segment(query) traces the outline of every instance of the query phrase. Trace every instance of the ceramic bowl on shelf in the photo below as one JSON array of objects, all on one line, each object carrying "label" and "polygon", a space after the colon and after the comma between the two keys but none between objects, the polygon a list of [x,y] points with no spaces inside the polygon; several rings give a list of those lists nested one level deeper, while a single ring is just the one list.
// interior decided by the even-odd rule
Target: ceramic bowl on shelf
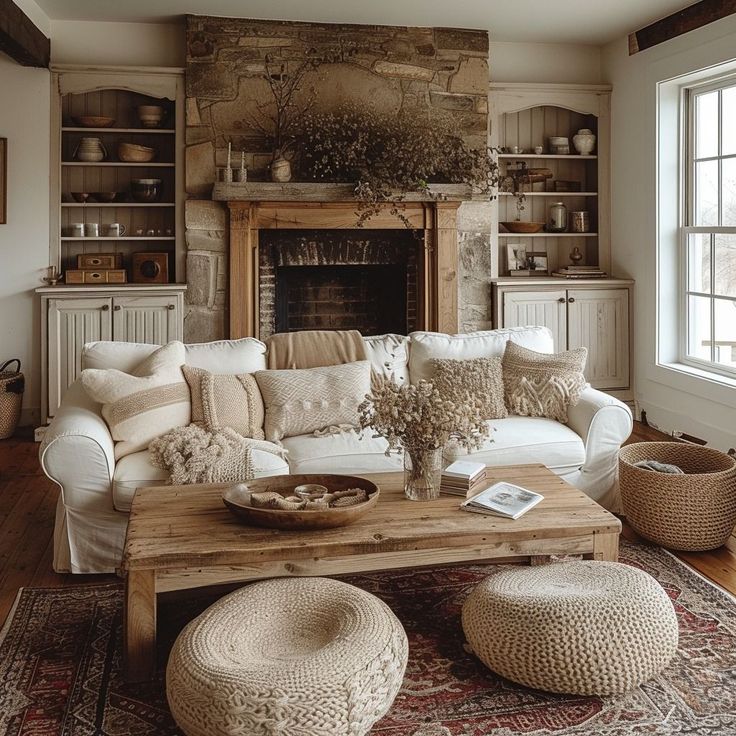
[{"label": "ceramic bowl on shelf", "polygon": [[116,192],[95,192],[90,195],[96,201],[102,203],[109,203],[115,201],[118,193]]},{"label": "ceramic bowl on shelf", "polygon": [[518,234],[531,234],[539,232],[544,228],[545,223],[535,222],[511,221],[500,223],[508,232]]},{"label": "ceramic bowl on shelf", "polygon": [[126,142],[119,142],[117,151],[119,160],[123,162],[138,163],[144,163],[152,161],[156,154],[156,150],[152,147]]},{"label": "ceramic bowl on shelf", "polygon": [[115,122],[114,118],[107,116],[99,116],[85,115],[72,118],[77,125],[81,127],[103,128],[112,126]]},{"label": "ceramic bowl on shelf", "polygon": [[164,116],[164,109],[162,106],[154,105],[140,105],[137,109],[139,119],[143,127],[150,128],[155,128],[159,126]]},{"label": "ceramic bowl on shelf", "polygon": [[162,179],[157,179],[150,178],[146,179],[131,179],[131,196],[135,201],[145,203],[156,202],[160,198],[162,189]]},{"label": "ceramic bowl on shelf", "polygon": [[80,203],[84,203],[90,198],[90,193],[76,192],[70,192],[71,196],[76,202]]}]

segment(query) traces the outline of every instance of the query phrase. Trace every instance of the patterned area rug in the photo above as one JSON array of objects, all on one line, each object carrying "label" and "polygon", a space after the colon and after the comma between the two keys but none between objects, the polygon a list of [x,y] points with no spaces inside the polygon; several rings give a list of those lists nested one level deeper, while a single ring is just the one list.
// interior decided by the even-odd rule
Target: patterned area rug
[{"label": "patterned area rug", "polygon": [[[374,727],[372,736],[508,736],[512,735],[616,736],[643,735],[736,736],[736,601],[657,548],[623,544],[622,561],[652,573],[666,589],[676,607],[681,633],[679,653],[664,674],[625,696],[614,698],[557,696],[529,690],[499,678],[466,653],[459,618],[462,602],[475,583],[500,569],[493,566],[470,566],[414,571],[398,571],[352,576],[345,579],[383,598],[401,619],[409,635],[410,657],[403,687],[389,714]],[[0,736],[139,736],[179,734],[167,710],[162,677],[145,685],[125,685],[120,676],[121,655],[122,589],[119,585],[94,585],[60,589],[26,589],[20,596],[0,647]],[[182,626],[212,600],[165,604],[160,607],[160,656],[163,663],[171,643]]]}]

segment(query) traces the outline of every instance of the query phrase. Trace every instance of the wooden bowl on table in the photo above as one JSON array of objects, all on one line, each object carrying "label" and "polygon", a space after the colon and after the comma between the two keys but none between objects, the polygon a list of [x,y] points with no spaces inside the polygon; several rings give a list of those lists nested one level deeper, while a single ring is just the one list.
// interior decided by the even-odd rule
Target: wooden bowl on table
[{"label": "wooden bowl on table", "polygon": [[222,497],[226,506],[238,519],[255,526],[292,531],[299,531],[334,528],[351,524],[363,516],[377,504],[380,491],[377,485],[362,477],[342,475],[308,474],[304,475],[285,475],[263,478],[245,482],[242,486],[249,492],[275,491],[285,497],[292,496],[297,486],[316,484],[324,486],[331,492],[360,488],[368,492],[368,500],[357,505],[318,510],[300,510],[294,511],[253,507],[243,500],[242,495],[237,486],[233,486],[224,491]]},{"label": "wooden bowl on table", "polygon": [[510,221],[500,223],[508,232],[518,234],[533,234],[541,231],[544,227],[546,223],[534,222]]}]

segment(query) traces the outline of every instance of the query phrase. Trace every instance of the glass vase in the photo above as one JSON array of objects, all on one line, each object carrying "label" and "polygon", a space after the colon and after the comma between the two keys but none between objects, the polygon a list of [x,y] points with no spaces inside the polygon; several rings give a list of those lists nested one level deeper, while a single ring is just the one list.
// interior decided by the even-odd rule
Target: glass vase
[{"label": "glass vase", "polygon": [[434,449],[404,449],[404,488],[406,497],[411,500],[420,501],[427,501],[439,498],[442,467],[442,448]]}]

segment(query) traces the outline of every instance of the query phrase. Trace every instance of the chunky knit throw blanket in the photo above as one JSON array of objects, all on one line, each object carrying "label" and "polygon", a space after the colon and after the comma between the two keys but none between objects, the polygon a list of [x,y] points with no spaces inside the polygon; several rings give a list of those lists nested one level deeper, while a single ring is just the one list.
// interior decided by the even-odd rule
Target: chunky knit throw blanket
[{"label": "chunky knit throw blanket", "polygon": [[258,449],[283,457],[285,453],[284,449],[272,443],[243,437],[230,428],[210,432],[195,425],[175,429],[151,442],[149,446],[150,463],[169,472],[171,483],[175,485],[234,482],[253,478],[255,470],[252,458],[252,449]]}]

